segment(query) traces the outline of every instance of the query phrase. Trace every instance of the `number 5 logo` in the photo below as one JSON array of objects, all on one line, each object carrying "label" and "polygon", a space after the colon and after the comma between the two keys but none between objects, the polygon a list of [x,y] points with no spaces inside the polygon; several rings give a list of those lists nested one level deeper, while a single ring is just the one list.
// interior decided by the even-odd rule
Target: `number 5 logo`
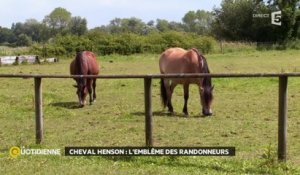
[{"label": "number 5 logo", "polygon": [[272,12],[271,15],[271,24],[281,26],[281,13],[282,15],[281,11],[275,11],[277,12]]}]

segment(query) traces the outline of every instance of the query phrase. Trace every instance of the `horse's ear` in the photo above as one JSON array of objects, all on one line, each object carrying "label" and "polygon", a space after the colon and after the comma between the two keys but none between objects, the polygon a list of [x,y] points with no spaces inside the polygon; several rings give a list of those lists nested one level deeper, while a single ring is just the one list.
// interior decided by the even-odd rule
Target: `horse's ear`
[{"label": "horse's ear", "polygon": [[211,88],[211,92],[214,88],[214,84]]},{"label": "horse's ear", "polygon": [[78,85],[73,85],[73,87],[78,88]]}]

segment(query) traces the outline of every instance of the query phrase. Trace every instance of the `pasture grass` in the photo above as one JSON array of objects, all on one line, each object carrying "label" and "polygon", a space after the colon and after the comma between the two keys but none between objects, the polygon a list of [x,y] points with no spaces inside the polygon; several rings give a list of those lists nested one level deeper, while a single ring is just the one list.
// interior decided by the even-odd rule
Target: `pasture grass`
[{"label": "pasture grass", "polygon": [[[212,79],[215,86],[213,109],[214,116],[204,118],[200,116],[201,111],[197,86],[190,86],[190,97],[188,105],[190,116],[186,118],[182,113],[183,101],[183,89],[179,86],[174,90],[173,101],[175,115],[169,116],[161,106],[159,92],[159,80],[153,80],[153,90],[152,94],[154,119],[154,146],[236,146],[236,157],[171,157],[167,156],[159,157],[76,157],[54,156],[20,156],[12,159],[7,152],[11,146],[24,146],[28,148],[62,148],[66,146],[144,146],[144,114],[143,79],[97,80],[97,102],[93,105],[88,105],[81,109],[76,108],[77,98],[73,87],[74,81],[70,79],[43,79],[44,140],[41,145],[35,145],[33,79],[7,79],[1,78],[0,96],[0,174],[300,174],[300,102],[300,78],[289,78],[288,111],[288,163],[277,162],[277,122],[278,78],[228,78]],[[206,55],[212,73],[291,72],[300,72],[300,53],[295,51],[282,51],[246,52]],[[154,74],[159,73],[158,64],[158,55],[139,55],[125,56],[115,55],[99,57],[102,74]],[[70,59],[64,59],[55,64],[7,66],[0,67],[0,73],[15,73],[68,74]]]}]

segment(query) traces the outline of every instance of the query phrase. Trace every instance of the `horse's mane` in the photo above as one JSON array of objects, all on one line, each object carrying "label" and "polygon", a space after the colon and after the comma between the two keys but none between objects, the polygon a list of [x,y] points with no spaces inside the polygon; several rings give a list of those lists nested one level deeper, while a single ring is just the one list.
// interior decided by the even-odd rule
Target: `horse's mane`
[{"label": "horse's mane", "polygon": [[[206,87],[210,87],[211,89],[212,86],[211,77],[204,77],[203,80],[203,86]],[[206,58],[203,56],[202,56],[204,64],[203,69],[203,73],[210,73],[210,70],[209,70]]]},{"label": "horse's mane", "polygon": [[[200,72],[205,73],[210,73],[210,72],[206,58],[201,54],[199,52],[197,49],[193,48],[192,50],[196,52],[198,56],[199,66],[201,61],[202,59],[203,61],[203,65],[202,69],[201,67],[199,67],[200,71]],[[203,86],[206,87],[211,87],[212,85],[211,81],[211,77],[204,77],[203,80]]]}]

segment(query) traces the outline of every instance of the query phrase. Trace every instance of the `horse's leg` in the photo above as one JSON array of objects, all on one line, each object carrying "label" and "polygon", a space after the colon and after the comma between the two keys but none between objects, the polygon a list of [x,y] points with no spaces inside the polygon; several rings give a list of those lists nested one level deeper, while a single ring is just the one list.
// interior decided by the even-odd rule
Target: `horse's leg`
[{"label": "horse's leg", "polygon": [[189,95],[189,84],[187,83],[183,85],[184,91],[184,102],[183,113],[186,115],[188,115],[188,110],[187,106]]},{"label": "horse's leg", "polygon": [[171,93],[169,81],[168,79],[164,79],[163,82],[166,90],[167,98],[167,103],[168,111],[172,113],[173,113],[173,108],[171,103],[171,99],[170,96],[171,98]]},{"label": "horse's leg", "polygon": [[87,87],[89,95],[90,100],[89,101],[91,106],[92,102],[92,79],[88,78],[90,79],[87,79]]},{"label": "horse's leg", "polygon": [[93,78],[93,102],[96,102],[96,79],[97,81],[96,77],[94,80]]},{"label": "horse's leg", "polygon": [[177,84],[175,84],[172,80],[170,87],[170,93],[169,97],[168,106],[170,112],[173,113],[172,97],[173,92]]}]

